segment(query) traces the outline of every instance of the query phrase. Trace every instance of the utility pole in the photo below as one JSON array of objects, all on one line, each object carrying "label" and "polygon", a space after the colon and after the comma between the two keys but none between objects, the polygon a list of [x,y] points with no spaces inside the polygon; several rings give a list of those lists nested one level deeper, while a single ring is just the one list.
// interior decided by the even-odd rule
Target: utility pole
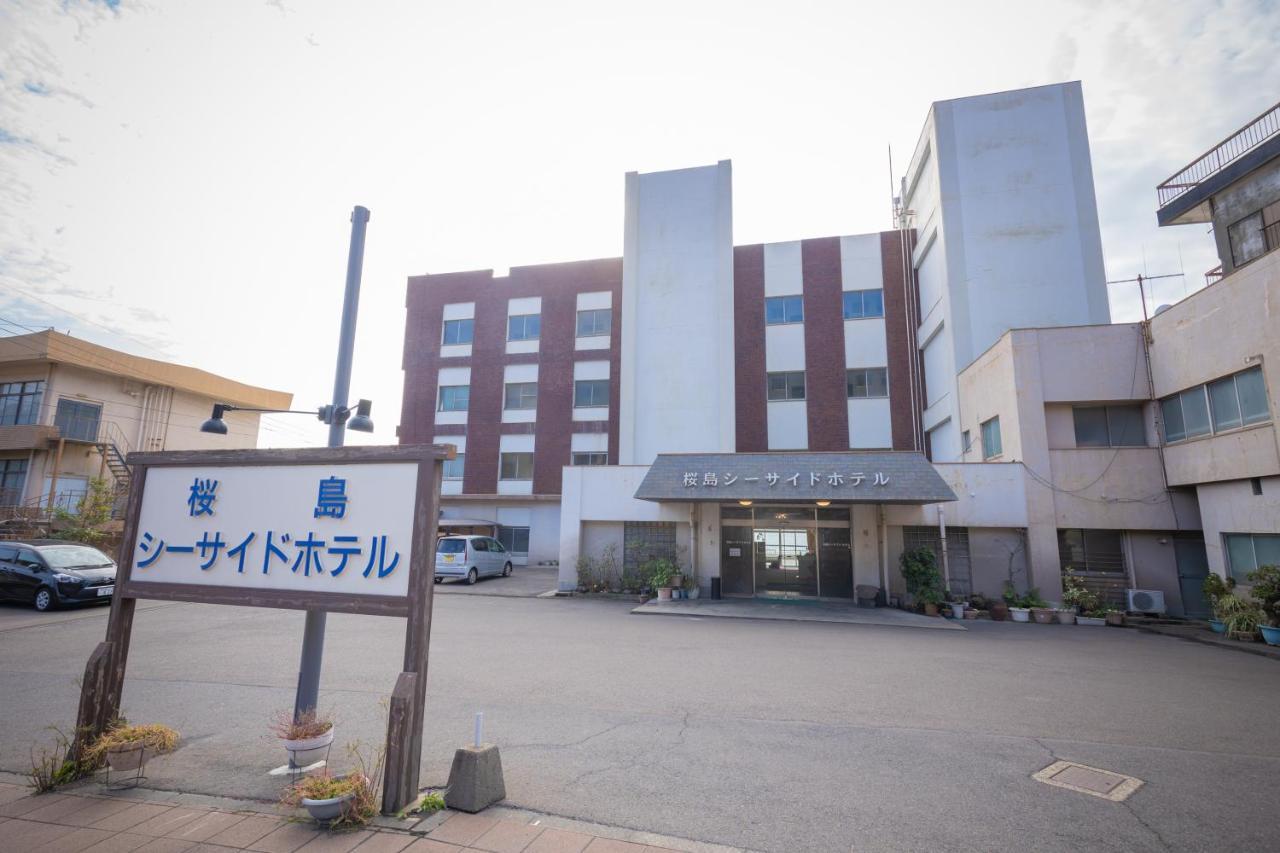
[{"label": "utility pole", "polygon": [[[338,448],[344,445],[346,419],[332,416],[334,412],[347,408],[348,403],[366,231],[371,212],[364,206],[355,206],[351,216],[351,231],[344,299],[329,427],[328,448]],[[317,709],[320,677],[327,613],[320,609],[306,610],[301,657],[294,711],[295,720]]]}]

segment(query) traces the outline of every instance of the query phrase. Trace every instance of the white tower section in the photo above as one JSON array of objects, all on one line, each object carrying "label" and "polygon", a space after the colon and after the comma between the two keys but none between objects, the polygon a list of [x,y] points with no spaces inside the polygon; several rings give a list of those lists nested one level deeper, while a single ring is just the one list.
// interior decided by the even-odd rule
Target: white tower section
[{"label": "white tower section", "polygon": [[922,350],[927,394],[924,427],[929,434],[933,461],[954,461],[961,456],[956,376],[1009,329],[1109,323],[1110,318],[1082,92],[1079,81],[933,103],[906,177],[905,206],[913,212],[918,244],[912,260],[918,275],[921,307],[918,341]]},{"label": "white tower section", "polygon": [[643,174],[627,173],[622,298],[621,372],[619,424],[619,463],[649,465],[660,452],[733,452],[735,443],[734,310],[731,163],[726,160],[710,166]]}]

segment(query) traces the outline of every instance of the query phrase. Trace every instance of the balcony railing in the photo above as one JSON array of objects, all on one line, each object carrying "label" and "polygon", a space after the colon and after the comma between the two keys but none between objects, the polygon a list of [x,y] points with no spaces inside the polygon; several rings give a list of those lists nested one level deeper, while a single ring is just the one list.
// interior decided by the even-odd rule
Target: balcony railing
[{"label": "balcony railing", "polygon": [[1218,266],[1208,271],[1204,275],[1206,287],[1207,286],[1215,284],[1224,277],[1223,265],[1219,264]]},{"label": "balcony railing", "polygon": [[1163,207],[1200,184],[1257,146],[1280,133],[1280,103],[1277,104],[1193,162],[1162,183],[1157,188],[1159,206]]}]

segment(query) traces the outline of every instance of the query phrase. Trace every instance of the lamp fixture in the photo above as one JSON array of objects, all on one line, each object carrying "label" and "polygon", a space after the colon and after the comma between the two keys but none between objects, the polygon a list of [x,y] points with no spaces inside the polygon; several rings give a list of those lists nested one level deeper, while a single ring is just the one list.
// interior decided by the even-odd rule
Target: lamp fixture
[{"label": "lamp fixture", "polygon": [[323,406],[314,411],[304,410],[285,410],[245,407],[222,403],[213,404],[211,417],[200,426],[200,432],[222,435],[226,435],[228,431],[223,416],[230,411],[241,411],[261,413],[282,413],[313,414],[323,423],[331,425],[335,423],[345,424],[347,428],[355,431],[371,433],[375,430],[370,415],[372,402],[361,398],[354,410],[348,407]]},{"label": "lamp fixture", "polygon": [[815,504],[819,507],[826,507],[830,506],[831,502],[830,500],[817,500]]},{"label": "lamp fixture", "polygon": [[740,501],[739,499],[738,504],[743,507],[750,507],[754,501],[745,499]]}]

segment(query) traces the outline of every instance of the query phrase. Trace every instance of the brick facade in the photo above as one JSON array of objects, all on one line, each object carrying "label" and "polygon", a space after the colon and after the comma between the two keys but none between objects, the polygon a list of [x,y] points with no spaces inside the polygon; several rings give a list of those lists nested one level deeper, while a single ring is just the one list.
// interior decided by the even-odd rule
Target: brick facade
[{"label": "brick facade", "polygon": [[844,337],[841,249],[839,237],[805,240],[801,242],[805,328],[805,393],[808,433],[808,449],[812,451],[840,451],[849,449],[849,434]]},{"label": "brick facade", "polygon": [[762,243],[734,248],[734,277],[735,397],[736,452],[757,452],[767,450],[767,405],[764,302],[765,298],[764,273],[764,249]]}]

